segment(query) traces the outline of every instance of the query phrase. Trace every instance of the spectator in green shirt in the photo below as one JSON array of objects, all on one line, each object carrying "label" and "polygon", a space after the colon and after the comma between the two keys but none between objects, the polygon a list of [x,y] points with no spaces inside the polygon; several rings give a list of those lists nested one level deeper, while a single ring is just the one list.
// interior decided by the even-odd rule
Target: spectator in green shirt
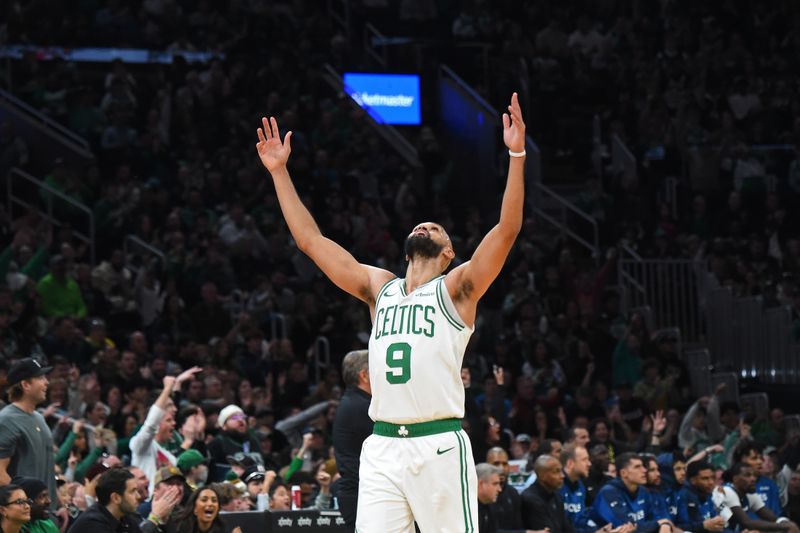
[{"label": "spectator in green shirt", "polygon": [[86,316],[87,310],[81,294],[80,289],[75,280],[67,276],[65,259],[60,255],[55,255],[50,262],[50,273],[43,277],[37,284],[37,290],[42,300],[43,312],[49,317],[67,316],[81,318]]},{"label": "spectator in green shirt", "polygon": [[30,477],[23,477],[12,480],[19,485],[25,492],[28,498],[33,501],[31,508],[31,520],[22,527],[22,533],[60,533],[58,526],[49,518],[49,510],[52,504],[47,485],[43,481]]}]

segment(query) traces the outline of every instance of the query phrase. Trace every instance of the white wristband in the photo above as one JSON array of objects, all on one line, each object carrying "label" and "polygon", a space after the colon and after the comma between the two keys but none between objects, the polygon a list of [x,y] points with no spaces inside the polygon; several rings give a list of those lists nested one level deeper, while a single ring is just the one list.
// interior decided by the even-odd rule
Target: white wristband
[{"label": "white wristband", "polygon": [[510,150],[508,152],[511,157],[515,157],[518,158],[526,156],[526,151],[524,150],[520,152],[514,152]]}]

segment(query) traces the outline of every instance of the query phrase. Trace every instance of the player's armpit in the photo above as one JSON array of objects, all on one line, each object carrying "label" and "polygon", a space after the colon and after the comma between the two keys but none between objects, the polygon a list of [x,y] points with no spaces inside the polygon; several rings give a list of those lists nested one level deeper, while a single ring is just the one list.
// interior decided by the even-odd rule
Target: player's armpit
[{"label": "player's armpit", "polygon": [[513,228],[505,231],[501,225],[497,225],[486,235],[477,248],[471,259],[458,267],[448,274],[446,283],[456,304],[464,300],[476,303],[482,297],[499,274],[516,239],[518,233]]}]

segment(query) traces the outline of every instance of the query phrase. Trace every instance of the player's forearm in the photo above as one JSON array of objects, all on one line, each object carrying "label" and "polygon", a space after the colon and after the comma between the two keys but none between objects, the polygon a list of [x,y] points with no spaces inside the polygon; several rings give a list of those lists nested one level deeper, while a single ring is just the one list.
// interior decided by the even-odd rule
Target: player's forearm
[{"label": "player's forearm", "polygon": [[321,234],[320,230],[308,209],[304,206],[298,195],[289,175],[288,170],[285,166],[271,172],[281,210],[291,233],[299,249],[305,251],[310,244],[310,239]]},{"label": "player's forearm", "polygon": [[498,226],[503,232],[514,237],[518,234],[522,226],[524,203],[524,165],[525,157],[510,157],[509,167],[507,181],[501,207],[500,218]]}]

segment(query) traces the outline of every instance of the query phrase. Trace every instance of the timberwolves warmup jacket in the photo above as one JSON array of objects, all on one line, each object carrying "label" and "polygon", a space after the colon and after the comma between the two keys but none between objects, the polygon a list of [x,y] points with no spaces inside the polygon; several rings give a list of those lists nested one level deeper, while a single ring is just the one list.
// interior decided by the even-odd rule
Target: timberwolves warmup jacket
[{"label": "timberwolves warmup jacket", "polygon": [[[711,533],[702,527],[704,521],[718,516],[718,513],[710,495],[703,495],[687,484],[679,491],[678,506],[678,517],[674,525],[686,531],[690,531],[693,533]],[[722,533],[731,533],[733,530],[725,529]]]},{"label": "timberwolves warmup jacket", "polygon": [[614,479],[600,489],[595,500],[589,517],[594,521],[598,528],[610,523],[614,529],[626,523],[633,523],[637,525],[636,533],[645,533],[656,532],[659,526],[657,520],[665,518],[656,514],[658,509],[654,507],[652,496],[646,488],[640,486],[635,493],[630,493],[620,479]]},{"label": "timberwolves warmup jacket", "polygon": [[576,533],[592,533],[598,529],[593,522],[590,522],[589,511],[586,504],[586,497],[587,493],[586,488],[582,480],[572,483],[565,472],[564,483],[560,491],[561,498],[563,501],[565,512],[572,523]]}]

